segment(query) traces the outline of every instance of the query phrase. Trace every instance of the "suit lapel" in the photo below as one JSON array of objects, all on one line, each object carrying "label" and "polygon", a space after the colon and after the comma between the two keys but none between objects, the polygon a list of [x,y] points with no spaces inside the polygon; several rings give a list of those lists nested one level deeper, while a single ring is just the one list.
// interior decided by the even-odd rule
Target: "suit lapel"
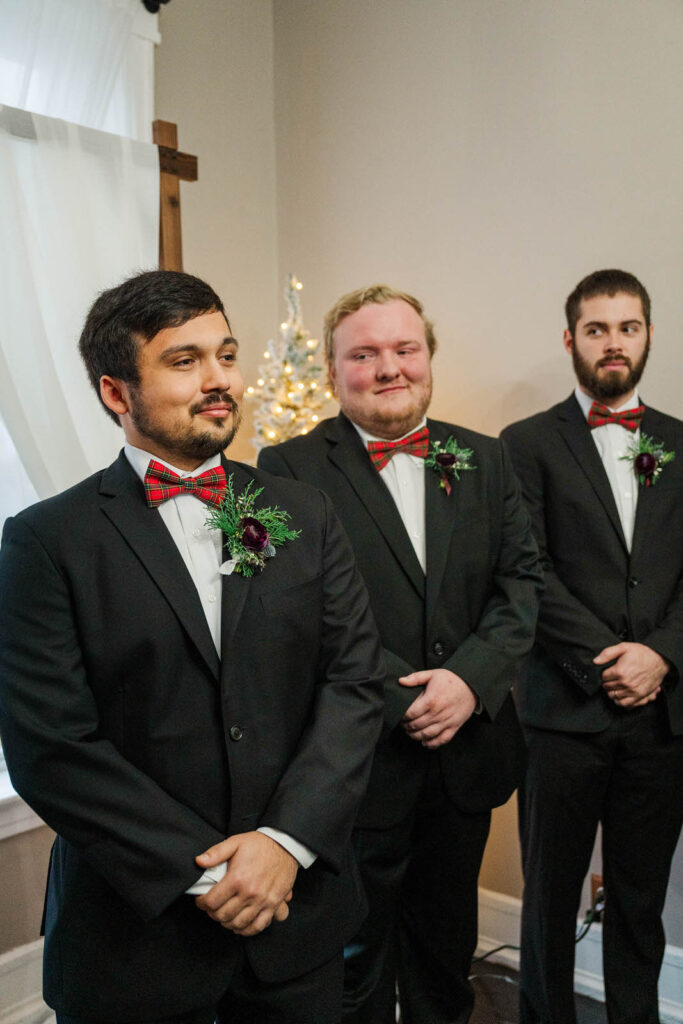
[{"label": "suit lapel", "polygon": [[148,507],[144,499],[143,486],[122,452],[117,461],[104,472],[99,493],[109,496],[101,508],[136,555],[176,614],[180,625],[187,633],[197,648],[213,675],[218,679],[219,663],[211,634],[195,586],[176,545],[156,509]]},{"label": "suit lapel", "polygon": [[[657,485],[648,487],[639,484],[631,554],[634,559],[639,555],[642,544],[647,536],[653,511],[656,505],[661,503],[660,491]],[[646,434],[662,444],[665,449],[672,447],[665,437],[666,428],[661,416],[655,410],[651,410],[646,406],[641,425],[641,432]],[[662,473],[666,472],[665,466]]]},{"label": "suit lapel", "polygon": [[[462,503],[463,485],[468,474],[461,474],[460,480],[453,480],[450,496],[440,485],[441,477],[437,471],[425,468],[425,519],[427,560],[426,591],[427,623],[429,623],[439,594],[451,547],[451,535],[457,526],[459,509]],[[430,444],[437,439],[443,443],[447,440],[451,432],[440,427],[429,420]],[[476,451],[472,462],[476,467]]]},{"label": "suit lapel", "polygon": [[[222,662],[226,662],[225,651],[226,645],[233,639],[243,610],[249,588],[250,580],[239,573],[234,572],[230,575],[222,575],[221,639],[222,653]],[[222,458],[223,466],[228,477],[232,475],[232,480],[235,497],[240,494],[253,478],[243,465],[230,462]],[[228,560],[231,554],[224,538],[223,551],[223,559]]]},{"label": "suit lapel", "polygon": [[574,457],[579,469],[586,477],[605,511],[625,550],[627,546],[610,484],[597,448],[593,440],[585,417],[573,393],[567,400],[558,407],[559,431]]},{"label": "suit lapel", "polygon": [[327,436],[330,442],[329,459],[346,477],[360,501],[373,519],[403,571],[420,596],[424,596],[425,586],[424,574],[395,503],[381,477],[372,464],[355,428],[343,414],[339,414],[329,425]]}]

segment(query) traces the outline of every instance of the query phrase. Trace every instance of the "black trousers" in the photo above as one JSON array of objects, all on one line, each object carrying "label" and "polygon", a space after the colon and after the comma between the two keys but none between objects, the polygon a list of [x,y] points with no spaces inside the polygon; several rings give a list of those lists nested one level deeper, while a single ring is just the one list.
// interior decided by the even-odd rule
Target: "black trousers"
[{"label": "black trousers", "polygon": [[[318,968],[290,981],[270,985],[257,979],[244,955],[237,969],[230,979],[228,989],[217,1005],[201,1008],[192,1013],[170,1018],[134,1022],[134,1024],[215,1024],[268,1024],[339,1024],[341,1017],[343,959],[341,952],[335,958]],[[65,1015],[57,1013],[57,1024],[104,1024],[103,1021]],[[126,985],[126,978],[122,974],[121,984]],[[111,1019],[107,1024],[119,1024]]]},{"label": "black trousers", "polygon": [[659,1024],[657,986],[665,942],[661,919],[671,864],[683,818],[682,776],[683,738],[672,738],[663,719],[663,707],[655,703],[629,711],[615,708],[610,728],[597,734],[567,733],[528,728],[529,767],[519,810],[525,886],[522,920],[520,1020],[523,1024],[576,1024],[573,994],[575,931],[582,885],[589,865],[598,823],[602,823],[603,876],[606,896],[603,930],[603,954],[607,1017],[610,1024]]},{"label": "black trousers", "polygon": [[472,815],[462,814],[446,796],[440,776],[437,756],[429,753],[430,765],[417,803],[396,826],[384,830],[358,829],[353,840],[369,904],[369,916],[358,935],[345,951],[343,1024],[395,1024],[396,983],[398,979],[402,1024],[466,1024],[475,1003],[468,975],[477,940],[478,875],[490,825],[490,812]]}]

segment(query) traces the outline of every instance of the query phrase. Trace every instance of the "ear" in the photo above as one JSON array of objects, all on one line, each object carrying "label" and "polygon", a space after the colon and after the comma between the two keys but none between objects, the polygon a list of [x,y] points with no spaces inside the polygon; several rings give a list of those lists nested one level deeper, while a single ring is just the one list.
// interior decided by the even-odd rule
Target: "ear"
[{"label": "ear", "polygon": [[563,335],[563,341],[564,347],[567,352],[571,354],[573,347],[574,341],[572,333],[569,329],[565,329]]},{"label": "ear", "polygon": [[126,414],[130,411],[130,398],[128,389],[125,382],[111,377],[107,375],[103,375],[100,379],[100,395],[104,404],[117,415],[122,416]]},{"label": "ear", "polygon": [[654,326],[651,322],[649,329],[649,342],[651,346],[653,342],[654,329]]}]

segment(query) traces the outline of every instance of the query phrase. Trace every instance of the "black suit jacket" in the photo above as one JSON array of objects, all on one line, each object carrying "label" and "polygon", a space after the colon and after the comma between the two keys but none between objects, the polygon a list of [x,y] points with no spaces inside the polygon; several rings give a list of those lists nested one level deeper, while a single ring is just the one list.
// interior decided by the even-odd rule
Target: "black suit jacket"
[{"label": "black suit jacket", "polygon": [[421,691],[399,685],[398,677],[420,669],[444,667],[461,676],[480,697],[484,712],[472,718],[438,754],[447,791],[463,811],[482,811],[505,801],[517,784],[523,765],[523,752],[515,712],[509,694],[518,662],[531,646],[535,625],[540,569],[529,522],[508,457],[498,441],[451,424],[429,420],[430,440],[445,440],[453,433],[461,445],[473,448],[476,469],[462,474],[447,496],[435,471],[425,471],[427,571],[423,573],[392,497],[370,461],[354,425],[342,414],[319,425],[311,434],[262,451],[258,463],[273,472],[293,476],[322,488],[331,498],[349,536],[368,589],[385,650],[387,673],[385,684],[385,732],[376,752],[368,793],[359,815],[359,825],[385,828],[404,816],[419,788],[429,753],[403,733],[399,720]]},{"label": "black suit jacket", "polygon": [[[196,589],[159,514],[145,505],[142,485],[123,455],[109,469],[7,521],[0,558],[0,721],[14,787],[59,835],[53,851],[46,904],[45,995],[51,1006],[71,1015],[121,1020],[155,1019],[209,1004],[226,989],[230,964],[243,942],[256,974],[269,982],[295,976],[332,956],[362,920],[363,904],[349,852],[349,837],[381,722],[381,650],[363,586],[346,539],[325,495],[232,462],[236,493],[252,479],[265,490],[259,502],[288,510],[301,538],[285,544],[258,577],[222,576],[222,658],[218,659]],[[298,872],[290,916],[252,939],[239,939],[208,918],[184,892],[201,874],[193,858],[212,843],[266,824],[288,833],[319,854],[313,867]]]},{"label": "black suit jacket", "polygon": [[603,648],[626,640],[644,643],[668,659],[674,666],[664,682],[664,697],[672,732],[683,734],[683,693],[678,679],[683,661],[683,422],[647,407],[640,429],[678,454],[663,470],[655,487],[639,487],[632,550],[628,552],[609,481],[585,417],[574,395],[562,403],[507,428],[502,435],[509,446],[532,517],[544,562],[546,584],[539,615],[537,643],[517,689],[522,721],[530,725],[569,731],[597,732],[606,728],[616,710],[601,690],[603,667],[594,666],[592,660]]}]

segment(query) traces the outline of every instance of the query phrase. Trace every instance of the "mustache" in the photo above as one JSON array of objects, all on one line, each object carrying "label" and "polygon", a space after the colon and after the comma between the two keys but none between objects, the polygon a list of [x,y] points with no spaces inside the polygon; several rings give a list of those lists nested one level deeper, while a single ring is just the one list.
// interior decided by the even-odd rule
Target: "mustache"
[{"label": "mustache", "polygon": [[208,396],[201,402],[197,403],[190,407],[190,411],[192,415],[198,414],[205,410],[217,405],[225,405],[233,413],[238,413],[238,406],[236,402],[228,392],[218,393],[218,392]]},{"label": "mustache", "polygon": [[632,368],[632,362],[628,356],[607,356],[597,361],[597,366],[600,367],[605,366],[611,363],[620,363],[627,367],[630,371]]}]

